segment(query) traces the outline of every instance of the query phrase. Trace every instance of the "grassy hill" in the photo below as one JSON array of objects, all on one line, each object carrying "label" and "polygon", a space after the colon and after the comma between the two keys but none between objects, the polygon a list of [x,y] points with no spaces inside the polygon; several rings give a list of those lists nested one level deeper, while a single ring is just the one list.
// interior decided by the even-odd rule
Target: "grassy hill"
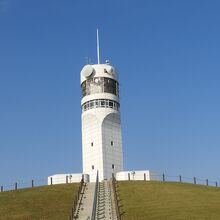
[{"label": "grassy hill", "polygon": [[120,203],[122,206],[120,211],[124,212],[121,219],[126,220],[170,220],[220,220],[220,188],[189,184],[184,183],[164,182],[150,181],[152,182],[138,181],[117,182],[117,190],[119,193]]},{"label": "grassy hill", "polygon": [[[195,220],[220,220],[220,188],[182,183],[153,181],[149,182],[143,181],[124,181],[120,182],[117,182],[117,189],[120,199],[121,210],[123,213],[122,220]],[[60,185],[38,187],[31,189],[25,189],[0,193],[0,220],[66,220],[73,201],[74,195],[78,188],[78,184],[66,184]]]},{"label": "grassy hill", "polygon": [[70,209],[72,205],[75,194],[78,188],[78,184],[61,184],[63,185],[44,186],[40,187],[36,187],[32,189],[23,189],[19,190],[0,193],[0,220],[67,220]]}]

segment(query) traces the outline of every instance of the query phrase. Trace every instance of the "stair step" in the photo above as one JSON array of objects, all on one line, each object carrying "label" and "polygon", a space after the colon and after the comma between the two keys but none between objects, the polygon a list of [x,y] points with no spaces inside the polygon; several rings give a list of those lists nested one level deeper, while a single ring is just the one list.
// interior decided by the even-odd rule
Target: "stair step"
[{"label": "stair step", "polygon": [[104,181],[99,184],[98,194],[97,207],[97,211],[96,216],[98,220],[109,220],[109,219],[113,220],[117,220],[116,210],[115,210],[113,197],[112,193],[113,193],[112,187],[109,181],[104,180]]}]

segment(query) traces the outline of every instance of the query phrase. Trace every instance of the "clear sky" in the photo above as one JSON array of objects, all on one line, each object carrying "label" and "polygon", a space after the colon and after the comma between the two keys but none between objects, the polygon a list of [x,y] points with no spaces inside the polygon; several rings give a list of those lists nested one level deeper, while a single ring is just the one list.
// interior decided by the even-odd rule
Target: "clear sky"
[{"label": "clear sky", "polygon": [[67,0],[0,0],[0,185],[33,179],[42,179],[52,174],[74,172],[81,172],[82,167],[81,156],[81,107],[80,70],[86,62],[86,57],[90,57],[92,62],[96,64],[96,28],[99,27],[102,63],[107,59],[119,69],[124,159],[125,170],[148,169],[173,175],[196,176],[220,181],[220,16],[220,2],[216,0],[207,1],[201,0],[165,0]]}]

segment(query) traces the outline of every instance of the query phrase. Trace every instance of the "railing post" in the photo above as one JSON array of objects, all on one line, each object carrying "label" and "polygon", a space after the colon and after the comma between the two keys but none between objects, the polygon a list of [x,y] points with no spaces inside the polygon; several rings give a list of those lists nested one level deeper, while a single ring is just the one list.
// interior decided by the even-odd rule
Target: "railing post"
[{"label": "railing post", "polygon": [[179,180],[181,184],[182,181],[182,177],[183,176],[179,175]]},{"label": "railing post", "polygon": [[130,173],[128,173],[128,179],[130,182]]},{"label": "railing post", "polygon": [[16,181],[15,186],[15,190],[19,189],[18,188],[18,185]]},{"label": "railing post", "polygon": [[66,184],[68,184],[68,176],[66,176]]},{"label": "railing post", "polygon": [[144,173],[144,181],[146,181],[146,173]]},{"label": "railing post", "polygon": [[218,187],[218,182],[216,180],[216,187]]},{"label": "railing post", "polygon": [[165,174],[163,172],[163,180],[165,183]]},{"label": "railing post", "polygon": [[3,186],[1,186],[1,192],[3,192]]},{"label": "railing post", "polygon": [[208,186],[209,185],[208,180],[207,178],[206,180],[206,185]]},{"label": "railing post", "polygon": [[194,179],[194,184],[196,184],[196,177],[192,178]]},{"label": "railing post", "polygon": [[54,178],[50,177],[50,185],[53,185],[53,179]]}]

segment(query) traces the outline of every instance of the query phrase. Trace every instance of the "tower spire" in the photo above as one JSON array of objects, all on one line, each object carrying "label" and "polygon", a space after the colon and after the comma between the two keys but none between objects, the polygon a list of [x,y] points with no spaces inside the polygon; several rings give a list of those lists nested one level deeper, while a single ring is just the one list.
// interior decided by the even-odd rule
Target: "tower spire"
[{"label": "tower spire", "polygon": [[100,64],[100,54],[99,41],[99,31],[97,28],[97,54],[98,64]]}]

